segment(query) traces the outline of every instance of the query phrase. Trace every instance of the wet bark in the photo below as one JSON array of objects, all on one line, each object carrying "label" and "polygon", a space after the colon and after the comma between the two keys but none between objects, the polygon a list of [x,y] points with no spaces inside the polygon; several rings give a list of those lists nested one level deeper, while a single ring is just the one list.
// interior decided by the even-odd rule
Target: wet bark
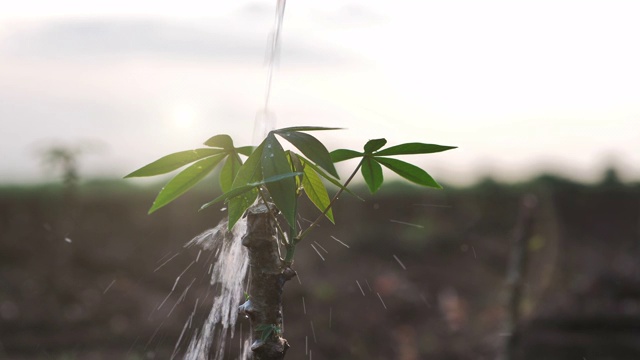
[{"label": "wet bark", "polygon": [[269,208],[261,203],[250,208],[247,212],[247,231],[241,243],[248,248],[250,265],[249,286],[248,292],[249,298],[239,309],[240,313],[246,315],[251,322],[252,334],[251,354],[247,360],[278,360],[283,359],[289,347],[287,340],[282,337],[283,322],[282,317],[282,293],[284,284],[297,274],[292,269],[284,264],[280,257],[278,250],[278,241],[274,214],[269,214]]}]

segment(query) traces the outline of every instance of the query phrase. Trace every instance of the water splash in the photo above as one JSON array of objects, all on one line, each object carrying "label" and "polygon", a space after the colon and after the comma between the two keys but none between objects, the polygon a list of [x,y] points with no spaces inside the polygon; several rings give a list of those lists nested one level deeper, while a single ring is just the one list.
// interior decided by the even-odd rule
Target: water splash
[{"label": "water splash", "polygon": [[[237,223],[231,231],[227,231],[228,221],[225,219],[214,228],[208,230],[197,236],[187,243],[185,247],[199,246],[205,250],[211,251],[217,255],[211,271],[210,286],[220,288],[219,293],[215,298],[208,316],[200,330],[195,332],[191,339],[183,360],[190,360],[209,359],[212,354],[212,359],[219,360],[223,359],[228,335],[233,339],[238,312],[238,307],[244,298],[244,288],[247,276],[249,260],[246,248],[242,244],[241,238],[246,232],[246,220],[242,219]],[[246,353],[249,342],[245,340],[241,353]],[[190,323],[191,319],[186,322]]]}]

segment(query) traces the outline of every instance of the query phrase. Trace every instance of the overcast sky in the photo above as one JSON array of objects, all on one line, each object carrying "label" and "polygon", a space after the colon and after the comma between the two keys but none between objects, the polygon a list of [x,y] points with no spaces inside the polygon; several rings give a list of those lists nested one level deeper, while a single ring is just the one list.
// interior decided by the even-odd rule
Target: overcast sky
[{"label": "overcast sky", "polygon": [[[285,14],[281,58],[274,76],[270,109],[277,118],[277,126],[313,125],[346,127],[344,131],[319,135],[333,147],[359,147],[369,138],[385,137],[393,144],[410,140],[460,146],[454,151],[424,157],[421,164],[438,179],[463,184],[488,174],[507,180],[525,179],[545,169],[577,179],[596,180],[609,162],[618,165],[625,179],[640,179],[640,20],[640,2],[630,1],[321,1],[288,1]],[[255,118],[263,106],[266,80],[265,53],[274,18],[276,1],[150,1],[24,0],[5,6],[0,14],[0,175],[0,182],[37,181],[49,176],[38,161],[37,150],[55,143],[96,143],[100,150],[82,157],[82,173],[120,176],[167,153],[196,147],[213,134],[229,133],[239,145],[250,144]]]}]

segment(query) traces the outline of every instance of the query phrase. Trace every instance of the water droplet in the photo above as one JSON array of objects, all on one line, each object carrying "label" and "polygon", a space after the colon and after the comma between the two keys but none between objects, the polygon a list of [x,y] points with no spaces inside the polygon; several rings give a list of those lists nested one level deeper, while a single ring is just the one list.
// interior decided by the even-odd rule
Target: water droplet
[{"label": "water droplet", "polygon": [[311,319],[310,324],[311,328],[313,337],[314,339],[314,343],[317,343],[317,341],[314,325],[312,320]]},{"label": "water droplet", "polygon": [[380,300],[385,310],[387,309],[386,305],[383,300],[379,293],[376,293]]},{"label": "water droplet", "polygon": [[409,226],[419,228],[424,228],[424,226],[422,225],[412,223],[396,220],[391,219],[388,221],[395,223]]},{"label": "water droplet", "polygon": [[342,245],[348,248],[349,248],[349,246],[340,240],[333,236],[329,236],[333,239]]},{"label": "water droplet", "polygon": [[403,269],[406,270],[406,267],[398,257],[394,254],[393,255],[394,258]]},{"label": "water droplet", "polygon": [[110,284],[107,286],[103,292],[103,294],[107,294],[105,293],[112,287],[116,280],[114,280],[116,279],[112,280]]},{"label": "water droplet", "polygon": [[323,261],[325,261],[325,259],[318,250],[313,244],[310,244],[311,246],[322,260]]},{"label": "water droplet", "polygon": [[363,290],[363,289],[360,284],[358,280],[356,280],[356,283],[361,292],[363,296],[366,296]]}]

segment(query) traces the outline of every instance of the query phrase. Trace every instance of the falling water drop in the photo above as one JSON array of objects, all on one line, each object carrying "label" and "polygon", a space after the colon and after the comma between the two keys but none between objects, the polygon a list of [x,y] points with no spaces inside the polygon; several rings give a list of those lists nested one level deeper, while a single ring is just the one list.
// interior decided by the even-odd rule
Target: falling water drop
[{"label": "falling water drop", "polygon": [[328,251],[321,245],[316,241],[313,242],[322,250],[326,253],[328,254]]},{"label": "falling water drop", "polygon": [[376,293],[382,304],[385,310],[387,309],[386,305],[383,300],[379,293],[377,291]]},{"label": "falling water drop", "polygon": [[410,226],[418,228],[424,228],[424,226],[422,225],[412,223],[396,220],[391,219],[388,221],[395,223]]},{"label": "falling water drop", "polygon": [[349,245],[348,245],[340,240],[333,236],[329,236],[333,239],[339,243],[347,248],[349,248]]},{"label": "falling water drop", "polygon": [[314,326],[313,321],[310,321],[310,325],[312,330],[312,334],[314,339],[314,343],[317,343],[317,340]]},{"label": "falling water drop", "polygon": [[310,244],[311,246],[322,260],[323,261],[325,261],[325,259],[320,253],[316,247],[312,244]]},{"label": "falling water drop", "polygon": [[169,262],[179,255],[177,252],[176,254],[175,254],[170,258],[163,263],[154,270],[154,272],[156,272]]},{"label": "falling water drop", "polygon": [[104,289],[103,294],[107,294],[106,293],[113,285],[116,281],[115,279],[113,280],[112,280],[110,284]]},{"label": "falling water drop", "polygon": [[403,269],[404,270],[406,271],[407,270],[406,267],[398,257],[394,254],[393,255],[394,258]]},{"label": "falling water drop", "polygon": [[302,298],[303,312],[306,316],[307,313],[306,310],[305,299],[303,295]]}]

